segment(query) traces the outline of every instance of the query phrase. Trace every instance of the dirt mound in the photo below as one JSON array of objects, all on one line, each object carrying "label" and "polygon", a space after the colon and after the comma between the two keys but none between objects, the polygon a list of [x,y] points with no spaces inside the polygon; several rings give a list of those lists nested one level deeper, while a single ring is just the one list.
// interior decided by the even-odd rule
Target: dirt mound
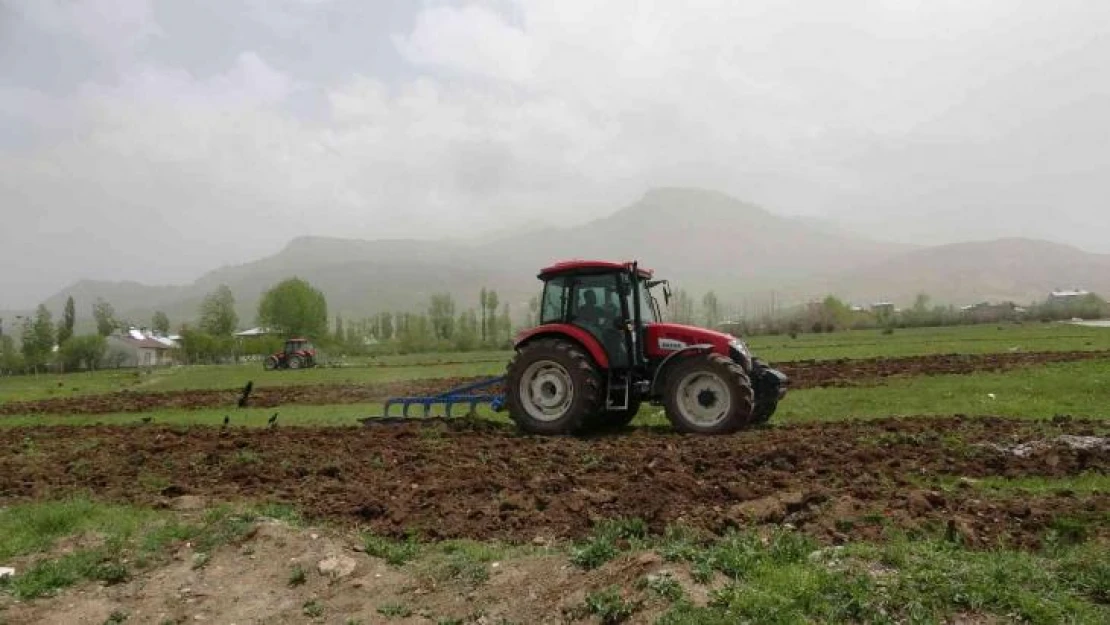
[{"label": "dirt mound", "polygon": [[[156,505],[185,494],[230,500],[264,500],[292,504],[309,516],[359,525],[394,537],[413,532],[425,538],[501,538],[517,541],[574,538],[588,534],[599,519],[638,516],[655,532],[677,522],[718,533],[730,527],[788,523],[826,541],[879,537],[886,528],[946,531],[974,544],[1036,545],[1057,517],[1080,518],[1110,509],[1110,494],[991,494],[940,491],[933,482],[941,478],[1068,476],[1110,470],[1110,450],[1096,446],[1083,448],[1057,442],[1060,435],[1103,436],[1106,425],[1096,421],[1060,419],[1049,422],[953,417],[795,425],[720,437],[689,437],[644,427],[613,436],[590,438],[533,438],[487,423],[415,423],[376,427],[274,429],[136,426],[7,428],[0,431],[0,503],[89,491],[110,500]],[[1009,445],[1044,440],[1022,456],[984,444],[1004,441]]]},{"label": "dirt mound", "polygon": [[[875,385],[893,377],[974,373],[980,371],[1004,371],[1050,363],[1109,358],[1110,353],[1101,351],[1041,352],[970,355],[935,355],[889,358],[796,361],[776,365],[790,377],[792,389]],[[113,393],[0,404],[0,415],[51,414],[92,414],[149,412],[164,409],[234,408],[240,394],[240,389],[221,390],[190,390],[155,392],[122,391]],[[253,407],[273,407],[290,404],[321,405],[378,402],[394,396],[436,394],[457,386],[478,382],[491,376],[430,379],[361,385],[345,384],[327,384],[274,387],[254,387],[249,404]]]},{"label": "dirt mound", "polygon": [[[0,593],[0,606],[5,624],[72,623],[96,624],[118,622],[112,615],[127,615],[126,623],[463,623],[568,623],[563,614],[583,608],[587,595],[615,584],[631,589],[648,576],[673,578],[696,605],[706,605],[708,588],[692,581],[686,564],[665,562],[651,552],[621,556],[590,572],[566,565],[566,555],[555,553],[502,553],[507,559],[488,561],[425,554],[411,566],[397,567],[364,553],[358,535],[316,527],[292,527],[280,522],[262,521],[242,539],[207,554],[198,567],[197,550],[190,544],[179,545],[168,561],[125,582],[109,586],[81,585],[62,591],[59,596],[11,603]],[[637,594],[646,602],[627,623],[651,623],[670,605],[645,589]],[[289,582],[295,566],[303,572],[299,583]]]}]

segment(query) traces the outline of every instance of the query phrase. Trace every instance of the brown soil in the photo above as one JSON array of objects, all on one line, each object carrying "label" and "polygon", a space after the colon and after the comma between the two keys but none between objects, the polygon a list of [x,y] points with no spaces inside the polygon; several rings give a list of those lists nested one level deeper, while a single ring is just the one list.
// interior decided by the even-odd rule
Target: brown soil
[{"label": "brown soil", "polygon": [[[1061,435],[1104,435],[1104,422],[1058,418],[1048,423],[995,418],[933,417],[796,425],[758,430],[727,437],[680,436],[663,429],[639,428],[613,436],[527,438],[494,423],[457,420],[346,428],[245,428],[130,426],[6,428],[0,431],[0,504],[86,492],[113,501],[160,505],[187,494],[218,500],[260,500],[291,503],[311,518],[331,520],[398,537],[412,531],[424,538],[498,538],[516,541],[581,538],[602,518],[639,517],[656,532],[675,522],[717,533],[730,528],[790,524],[826,542],[880,537],[885,527],[949,534],[976,545],[1037,545],[1056,517],[1103,518],[1090,526],[1106,532],[1110,494],[1030,493],[984,496],[971,488],[944,493],[925,486],[938,478],[1066,476],[1110,470],[1110,451],[1106,446],[1078,449],[1051,442]],[[1045,440],[1016,454],[997,447]]]},{"label": "brown soil", "polygon": [[[0,415],[49,414],[94,414],[144,412],[169,409],[198,409],[236,406],[242,392],[241,388],[231,389],[197,389],[155,392],[125,390],[108,394],[86,395],[21,402],[10,402],[0,405]],[[384,400],[398,395],[424,395],[440,393],[447,389],[484,379],[480,378],[448,378],[413,380],[363,385],[331,384],[254,387],[249,398],[249,407],[272,407],[289,404],[320,405],[359,403]]]},{"label": "brown soil", "polygon": [[[973,355],[934,355],[886,358],[794,361],[775,365],[789,376],[791,389],[878,385],[888,378],[931,375],[967,374],[977,372],[1001,372],[1044,364],[1109,358],[1110,353],[1103,351],[1074,351],[1070,352],[1023,352]],[[223,390],[188,390],[156,392],[123,391],[107,394],[79,396],[0,404],[0,415],[53,414],[92,414],[148,412],[163,409],[235,408],[240,395],[240,388]],[[402,395],[422,395],[437,394],[454,387],[488,379],[483,377],[429,379],[360,385],[346,384],[326,384],[271,387],[254,387],[248,406],[265,408],[291,404],[322,405],[375,402]]]}]

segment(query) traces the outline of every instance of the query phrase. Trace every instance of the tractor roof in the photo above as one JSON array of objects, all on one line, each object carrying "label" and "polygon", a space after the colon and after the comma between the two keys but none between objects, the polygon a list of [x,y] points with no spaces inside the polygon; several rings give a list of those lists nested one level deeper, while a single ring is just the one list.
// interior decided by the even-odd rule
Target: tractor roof
[{"label": "tractor roof", "polygon": [[[592,260],[569,260],[560,262],[542,269],[538,277],[542,280],[557,275],[572,273],[581,273],[623,271],[630,270],[633,264],[631,261],[623,262]],[[653,274],[652,270],[637,266],[637,273],[642,278],[651,278]]]}]

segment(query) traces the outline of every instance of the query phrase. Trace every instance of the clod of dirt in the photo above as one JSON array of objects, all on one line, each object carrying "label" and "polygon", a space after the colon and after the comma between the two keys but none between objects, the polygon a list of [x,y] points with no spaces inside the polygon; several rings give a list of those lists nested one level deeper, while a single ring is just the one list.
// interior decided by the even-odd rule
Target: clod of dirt
[{"label": "clod of dirt", "polygon": [[330,557],[318,562],[317,569],[320,574],[335,580],[343,579],[353,574],[356,567],[356,561],[346,556],[339,555]]},{"label": "clod of dirt", "polygon": [[183,511],[198,510],[203,510],[206,506],[206,502],[203,497],[192,495],[185,495],[175,498],[171,503],[171,508],[175,510]]},{"label": "clod of dirt", "polygon": [[1062,435],[1051,440],[1045,439],[1031,441],[1015,445],[1003,445],[995,443],[984,443],[982,446],[994,449],[1001,452],[1019,457],[1025,457],[1051,449],[1058,444],[1072,449],[1084,451],[1110,451],[1110,437]]},{"label": "clod of dirt", "polygon": [[919,492],[912,492],[907,498],[907,508],[915,515],[920,516],[924,515],[933,510],[933,505],[923,493]]},{"label": "clod of dirt", "polygon": [[741,525],[751,522],[768,523],[776,523],[782,521],[787,514],[787,507],[779,498],[772,496],[740,503],[729,508],[728,513],[729,520]]}]

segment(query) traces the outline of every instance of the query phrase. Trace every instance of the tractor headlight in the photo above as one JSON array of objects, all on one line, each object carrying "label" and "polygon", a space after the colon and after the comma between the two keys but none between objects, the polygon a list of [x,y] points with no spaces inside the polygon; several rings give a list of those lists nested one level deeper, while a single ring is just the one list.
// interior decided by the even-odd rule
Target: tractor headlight
[{"label": "tractor headlight", "polygon": [[731,357],[744,366],[745,370],[750,370],[752,361],[752,357],[749,349],[742,340],[734,338],[729,343]]}]

